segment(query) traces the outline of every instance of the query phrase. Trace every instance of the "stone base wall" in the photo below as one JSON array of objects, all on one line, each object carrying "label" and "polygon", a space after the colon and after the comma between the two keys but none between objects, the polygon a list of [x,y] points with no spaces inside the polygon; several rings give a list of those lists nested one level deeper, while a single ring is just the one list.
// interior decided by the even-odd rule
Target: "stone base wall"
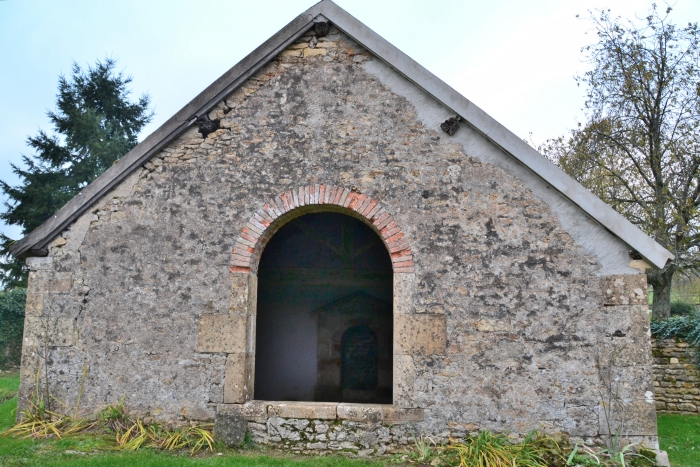
[{"label": "stone base wall", "polygon": [[247,428],[255,444],[264,445],[300,453],[317,454],[325,452],[341,452],[362,457],[381,455],[404,451],[413,440],[414,436],[419,437],[422,431],[423,409],[398,409],[391,405],[320,402],[285,402],[251,401],[244,404],[221,404],[217,406],[217,420],[221,413],[240,414],[248,423]]},{"label": "stone base wall", "polygon": [[700,406],[700,370],[693,360],[697,350],[681,339],[654,339],[653,343],[655,400],[657,412],[676,413],[690,413],[697,414]]},{"label": "stone base wall", "polygon": [[341,452],[355,454],[361,457],[379,456],[404,451],[413,440],[412,426],[406,425],[385,425],[380,422],[361,422],[341,420],[287,419],[273,416],[264,423],[248,422],[248,431],[252,434],[252,442],[303,454],[318,454],[322,452]]}]

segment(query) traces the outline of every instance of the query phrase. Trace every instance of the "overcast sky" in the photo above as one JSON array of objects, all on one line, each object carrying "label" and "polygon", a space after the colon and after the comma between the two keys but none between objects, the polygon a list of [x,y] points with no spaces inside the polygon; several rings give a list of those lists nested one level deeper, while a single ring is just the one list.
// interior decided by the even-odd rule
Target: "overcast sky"
[{"label": "overcast sky", "polygon": [[[140,136],[144,138],[218,77],[299,14],[317,2],[313,0],[220,1],[148,0],[0,0],[0,179],[16,185],[20,181],[10,172],[10,162],[19,163],[21,154],[31,154],[25,139],[40,129],[51,130],[45,113],[54,107],[58,74],[68,74],[73,61],[85,67],[107,56],[119,59],[118,68],[133,77],[133,98],[148,92],[157,115]],[[583,89],[576,86],[573,77],[588,68],[579,49],[595,41],[587,11],[609,7],[613,15],[629,19],[646,14],[652,2],[637,0],[487,0],[336,0],[339,5],[501,122],[518,136],[539,142],[561,135],[583,118]],[[676,0],[672,17],[677,24],[700,21],[700,0]],[[0,224],[0,230],[14,239],[20,237],[20,229]]]}]

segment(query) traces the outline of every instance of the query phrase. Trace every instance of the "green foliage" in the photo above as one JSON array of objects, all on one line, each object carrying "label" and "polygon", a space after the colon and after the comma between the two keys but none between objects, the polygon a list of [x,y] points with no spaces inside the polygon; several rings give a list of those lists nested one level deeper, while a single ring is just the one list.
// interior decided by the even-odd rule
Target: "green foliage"
[{"label": "green foliage", "polygon": [[[128,85],[133,79],[115,71],[116,61],[108,58],[85,70],[73,63],[70,77],[60,76],[58,84],[57,109],[47,114],[55,132],[50,135],[43,131],[27,139],[27,143],[36,152],[32,157],[23,156],[23,167],[12,165],[13,172],[22,180],[21,184],[14,187],[0,180],[0,189],[9,199],[5,212],[0,213],[0,218],[8,224],[22,227],[23,234],[29,233],[41,224],[121,157],[137,144],[138,133],[151,120],[153,113],[148,109],[150,101],[149,95],[143,95],[135,102],[130,102]],[[9,257],[9,248],[14,240],[0,234],[0,254],[8,258],[0,267],[4,273],[2,280],[5,286],[26,286],[26,268],[22,262]]]},{"label": "green foliage", "polygon": [[[544,437],[538,437],[535,432],[530,433],[522,443],[512,444],[505,434],[494,434],[488,431],[482,431],[476,436],[466,438],[464,442],[451,444],[448,449],[457,452],[460,467],[492,467],[511,466],[515,465],[525,467],[547,467],[556,465],[545,459],[545,455],[550,455],[551,447],[541,442]],[[564,456],[556,456],[561,460]]]},{"label": "green foliage", "polygon": [[673,301],[671,304],[671,316],[681,316],[688,315],[695,311],[696,307],[692,304],[684,301]]},{"label": "green foliage", "polygon": [[427,461],[436,455],[436,450],[435,452],[436,444],[432,439],[432,438],[421,435],[417,438],[414,433],[413,437],[414,447],[411,457],[415,460],[421,462]]},{"label": "green foliage", "polygon": [[146,426],[141,420],[134,420],[127,428],[116,431],[116,441],[119,449],[134,451],[146,447],[150,447],[170,451],[188,448],[192,455],[203,449],[214,451],[214,442],[211,425],[192,426],[178,427],[170,430],[166,429],[155,422]]},{"label": "green foliage", "polygon": [[130,418],[126,415],[124,405],[124,396],[117,405],[109,405],[99,413],[99,421],[102,427],[108,431],[114,433],[119,433],[124,432],[131,423]]},{"label": "green foliage", "polygon": [[[680,338],[697,348],[700,344],[700,311],[693,311],[686,315],[676,316],[663,320],[656,320],[651,322],[651,332],[653,337],[660,338]],[[700,367],[700,356],[697,351],[695,354],[695,362]]]},{"label": "green foliage", "polygon": [[0,292],[0,369],[16,367],[20,364],[26,296],[26,289],[20,288]]}]

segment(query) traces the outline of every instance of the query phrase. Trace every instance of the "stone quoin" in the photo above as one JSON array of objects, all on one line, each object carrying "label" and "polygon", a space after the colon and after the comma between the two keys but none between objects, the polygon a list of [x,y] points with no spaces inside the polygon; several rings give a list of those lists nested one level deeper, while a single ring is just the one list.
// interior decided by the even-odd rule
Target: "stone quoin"
[{"label": "stone quoin", "polygon": [[[663,267],[672,255],[488,115],[329,0],[324,0],[300,15],[210,86],[33,232],[14,244],[11,252],[30,268],[18,407],[25,407],[37,384],[70,407],[83,392],[79,409],[86,416],[123,399],[129,413],[173,424],[217,420],[227,439],[240,440],[243,419],[255,442],[302,452],[346,450],[369,456],[405,447],[414,433],[439,441],[484,429],[523,435],[534,429],[594,440],[621,426],[623,438],[657,447],[654,383],[645,270]],[[623,404],[607,411],[602,402],[611,387]]]}]

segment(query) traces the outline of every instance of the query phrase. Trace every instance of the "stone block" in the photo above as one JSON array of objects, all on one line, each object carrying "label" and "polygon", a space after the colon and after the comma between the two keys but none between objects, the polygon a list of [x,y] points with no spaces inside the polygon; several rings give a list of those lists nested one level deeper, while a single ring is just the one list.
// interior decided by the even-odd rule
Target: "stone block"
[{"label": "stone block", "polygon": [[213,408],[208,406],[203,407],[191,406],[186,406],[181,408],[181,414],[185,419],[193,421],[210,421],[215,418],[215,414]]},{"label": "stone block", "polygon": [[317,56],[326,55],[327,53],[327,49],[323,48],[305,48],[307,49],[303,49],[303,54],[306,59],[306,57]]},{"label": "stone block", "polygon": [[337,415],[337,409],[338,403],[328,402],[268,402],[268,417],[307,419],[336,419]]},{"label": "stone block", "polygon": [[394,355],[393,394],[393,400],[395,408],[414,408],[416,404],[415,399],[415,386],[416,370],[413,358],[409,355]]},{"label": "stone block", "polygon": [[382,410],[383,412],[383,422],[386,424],[393,424],[415,422],[419,422],[424,420],[424,413],[423,409],[417,408],[400,408],[393,406],[388,406],[384,405]]},{"label": "stone block", "polygon": [[637,274],[635,275],[619,275],[607,276],[602,279],[604,305],[648,305],[647,282],[646,274]]},{"label": "stone block", "polygon": [[243,315],[206,314],[201,316],[199,322],[198,345],[197,349],[199,352],[214,353],[245,353],[247,349],[247,340],[249,320],[249,316]]},{"label": "stone block", "polygon": [[73,279],[72,275],[69,271],[68,273],[55,273],[50,278],[48,282],[48,291],[56,293],[65,293],[70,291],[73,285]]},{"label": "stone block", "polygon": [[63,347],[75,345],[75,320],[71,318],[60,318],[40,317],[26,316],[25,321],[23,346],[34,346],[42,349],[45,344],[54,347]]},{"label": "stone block", "polygon": [[694,413],[698,412],[698,409],[696,405],[692,403],[688,402],[683,402],[685,403],[679,403],[677,407],[679,411],[685,412],[689,412]]},{"label": "stone block", "polygon": [[650,333],[650,320],[649,305],[643,305],[629,306],[630,320],[630,332],[635,336],[642,336],[647,337],[651,342]]},{"label": "stone block", "polygon": [[651,352],[651,344],[647,336],[635,337],[620,337],[611,336],[600,338],[598,344],[598,354],[601,362],[606,365],[613,361],[616,366],[622,367],[645,366],[651,366],[653,363]]},{"label": "stone block", "polygon": [[393,309],[394,314],[409,314],[414,312],[414,303],[415,283],[416,279],[415,274],[407,273],[393,274]]},{"label": "stone block", "polygon": [[217,404],[217,411],[221,410],[236,411],[242,415],[247,420],[251,422],[264,424],[267,420],[267,407],[270,402],[264,401],[260,401],[252,400],[254,401],[249,401],[243,404]]},{"label": "stone block", "polygon": [[243,353],[234,353],[227,356],[224,385],[224,403],[236,403],[241,404],[251,399],[254,379],[254,355]]},{"label": "stone block", "polygon": [[489,319],[481,319],[476,322],[475,326],[478,331],[483,332],[507,332],[513,329],[509,321],[505,320]]},{"label": "stone block", "polygon": [[385,406],[381,404],[364,404],[340,403],[337,407],[337,418],[346,420],[372,422],[374,423],[382,421],[383,417],[383,410]]},{"label": "stone block", "polygon": [[50,269],[53,261],[53,257],[48,256],[46,257],[29,257],[25,259],[25,263],[28,268],[32,271],[42,270],[46,270]]},{"label": "stone block", "polygon": [[222,407],[216,414],[213,434],[215,439],[230,447],[236,447],[241,445],[245,437],[248,423],[246,419],[236,410],[230,410],[226,407]]},{"label": "stone block", "polygon": [[28,293],[26,297],[25,316],[41,316],[43,312],[44,300],[44,294]]},{"label": "stone block", "polygon": [[620,426],[622,429],[621,435],[626,436],[657,436],[656,406],[654,401],[636,400],[637,401],[624,402],[622,407],[614,407],[614,410],[606,416],[602,406],[599,409],[599,433],[602,435],[614,434]]},{"label": "stone block", "polygon": [[234,273],[232,276],[232,285],[231,298],[229,308],[230,314],[242,314],[255,315],[257,288],[257,277],[253,274],[248,274]]},{"label": "stone block", "polygon": [[279,55],[282,57],[301,57],[302,55],[302,50],[298,49],[294,49],[292,50],[286,50],[282,51]]},{"label": "stone block", "polygon": [[[20,384],[27,387],[34,385],[37,377],[37,373],[40,368],[40,359],[37,346],[29,344],[25,342],[22,349],[20,373]],[[27,328],[25,323],[25,334]]]},{"label": "stone block", "polygon": [[48,283],[50,276],[49,271],[45,270],[38,270],[36,271],[29,271],[28,277],[27,294],[35,294],[44,293],[48,291]]},{"label": "stone block", "polygon": [[446,351],[446,316],[435,314],[398,314],[394,316],[394,355],[444,355]]}]

